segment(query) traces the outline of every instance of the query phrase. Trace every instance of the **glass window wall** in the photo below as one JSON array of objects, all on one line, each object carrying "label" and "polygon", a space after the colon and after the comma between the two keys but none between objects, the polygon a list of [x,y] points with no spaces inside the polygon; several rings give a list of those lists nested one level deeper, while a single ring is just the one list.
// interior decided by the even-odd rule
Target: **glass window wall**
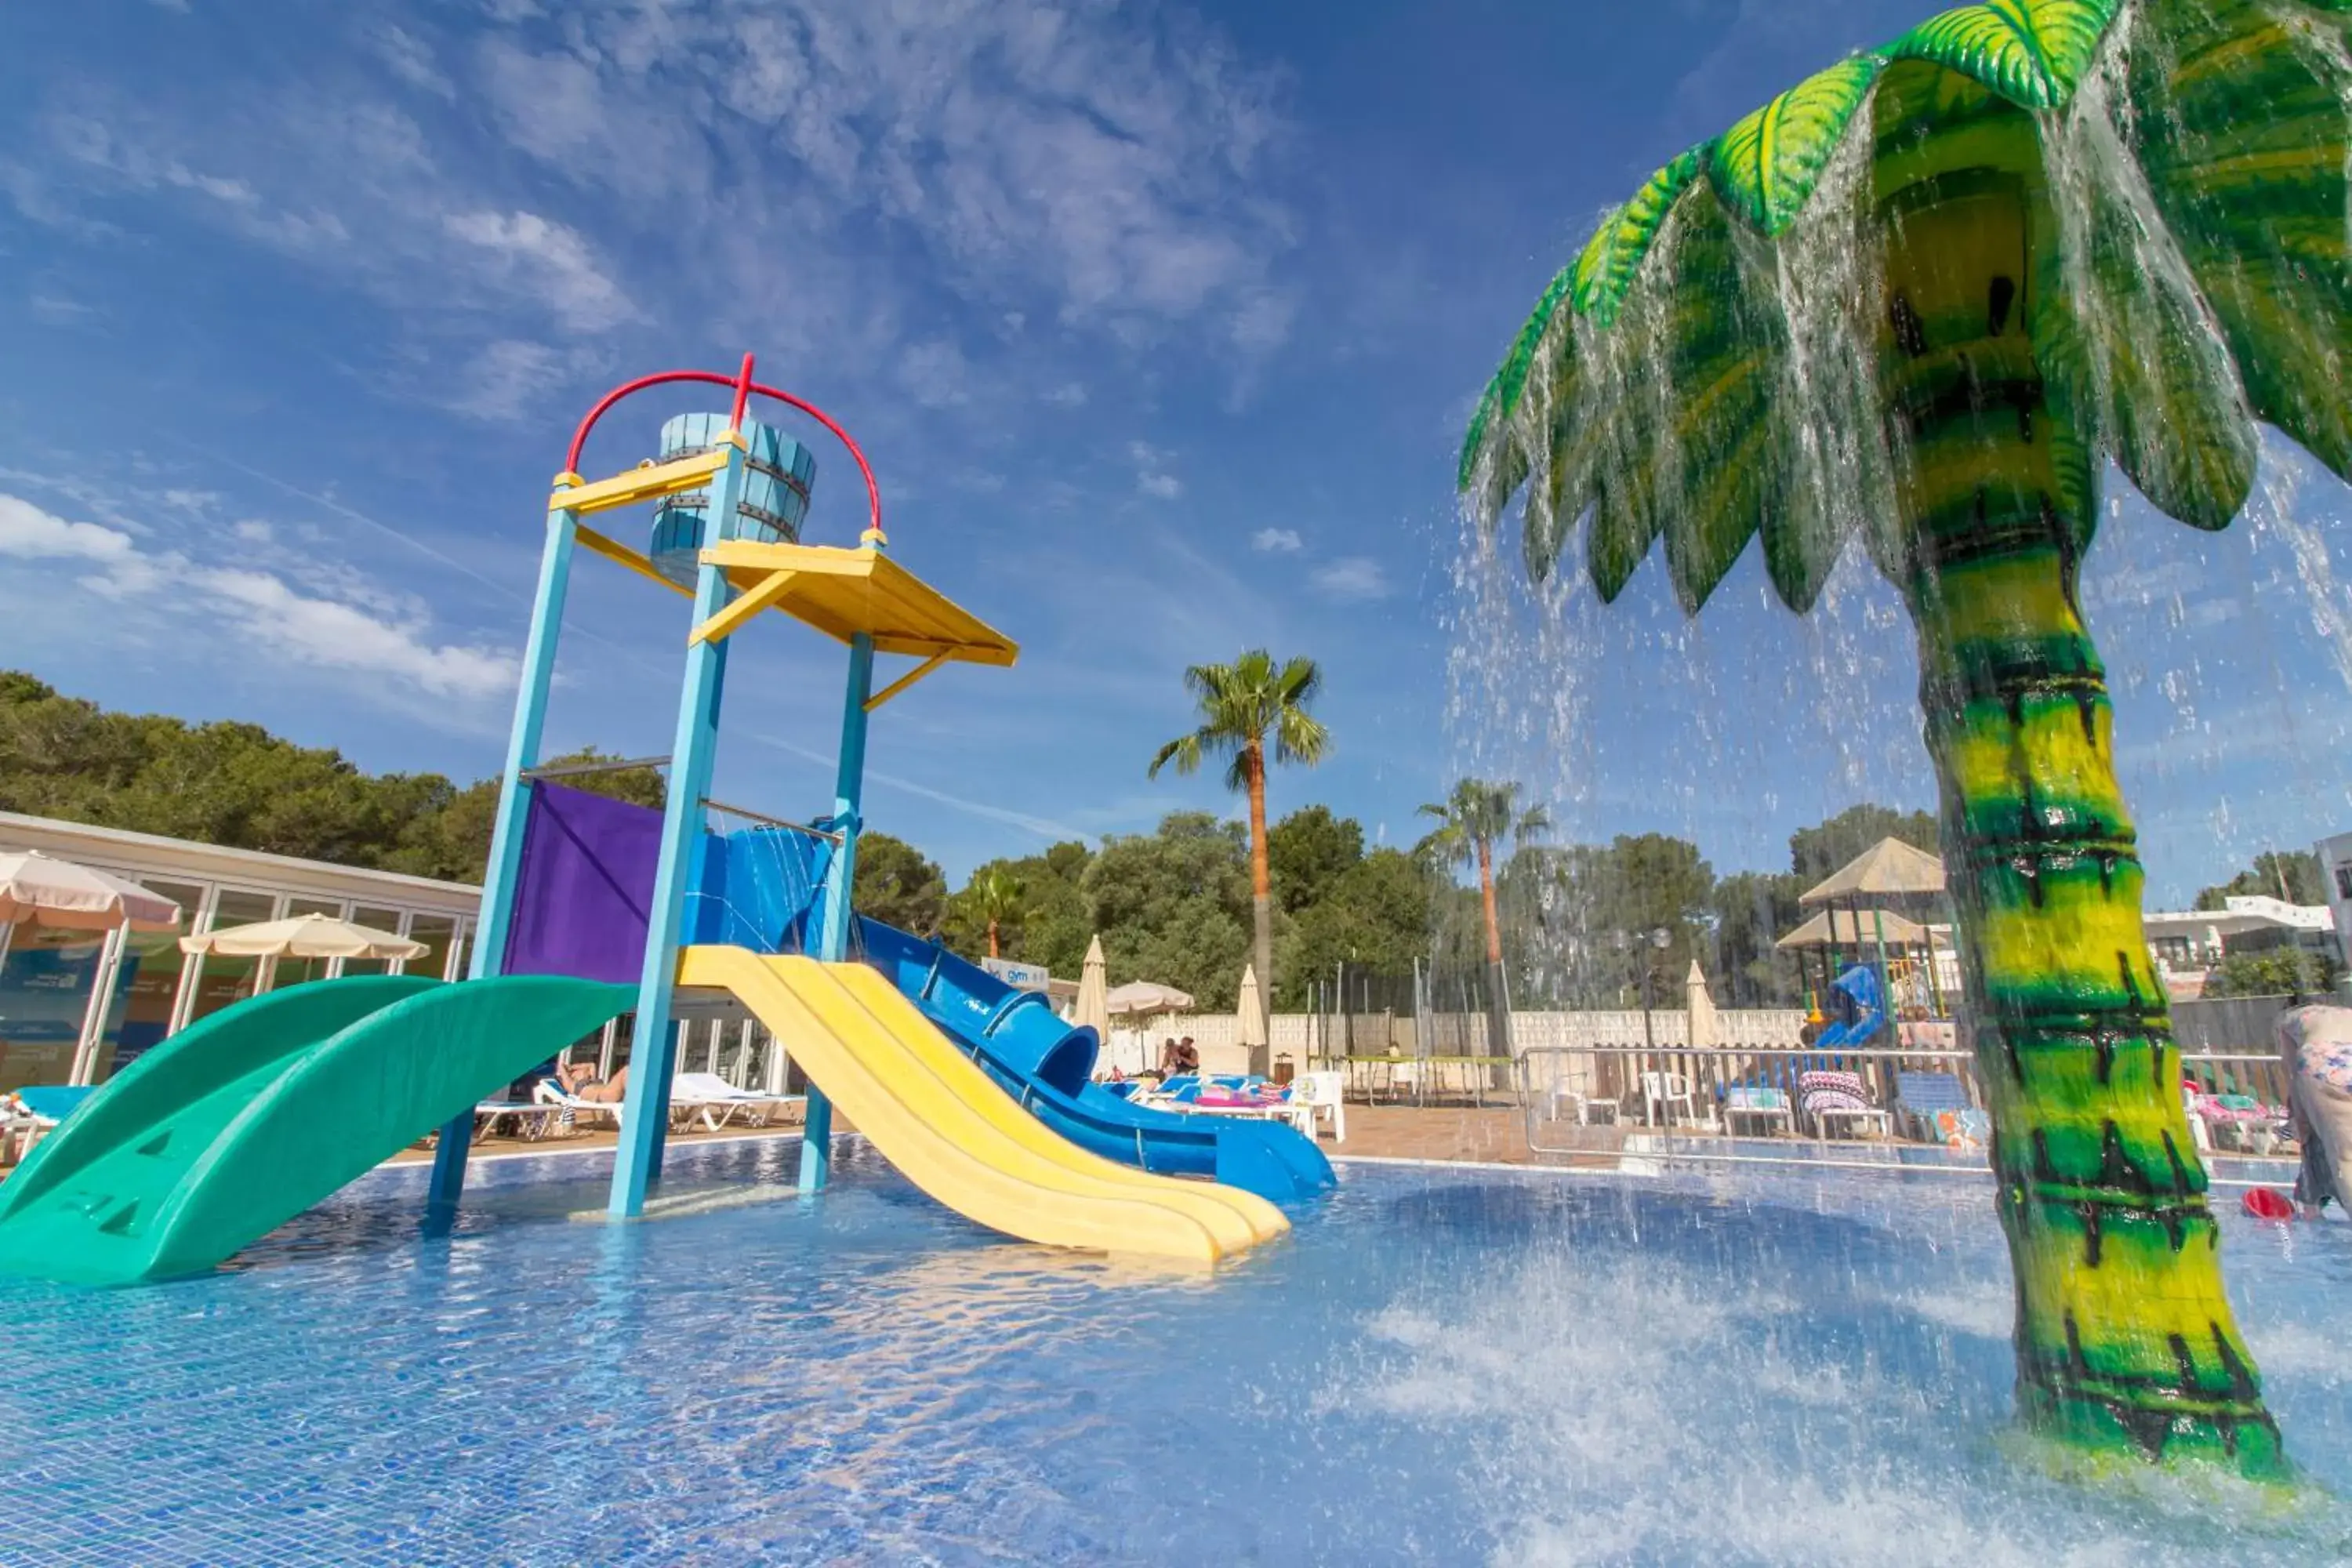
[{"label": "glass window wall", "polygon": [[116,984],[117,1005],[111,1009],[91,1067],[92,1081],[101,1083],[168,1035],[186,958],[179,947],[179,936],[194,929],[201,912],[205,890],[200,885],[142,878],[144,886],[179,904],[183,912],[183,927],[173,932],[127,932]]},{"label": "glass window wall", "polygon": [[64,1085],[70,1080],[89,1003],[105,949],[104,932],[56,930],[25,924],[15,929],[5,960],[0,962],[0,1091],[32,1085]]},{"label": "glass window wall", "polygon": [[[194,960],[196,970],[195,988],[188,1021],[202,1019],[255,994],[264,960],[212,952]],[[217,931],[275,919],[279,900],[270,893],[225,888],[220,890],[208,931]]]},{"label": "glass window wall", "polygon": [[446,975],[456,937],[457,921],[451,916],[419,913],[413,916],[406,934],[414,941],[424,944],[427,950],[426,954],[406,961],[402,966],[403,973],[440,977]]}]

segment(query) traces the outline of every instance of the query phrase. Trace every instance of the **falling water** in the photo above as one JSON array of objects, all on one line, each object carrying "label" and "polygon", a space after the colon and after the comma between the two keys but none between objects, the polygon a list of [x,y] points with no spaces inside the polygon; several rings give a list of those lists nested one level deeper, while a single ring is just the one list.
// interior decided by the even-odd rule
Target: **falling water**
[{"label": "falling water", "polygon": [[[1775,241],[1736,228],[1742,327],[1776,349],[1775,438],[1784,477],[1773,510],[1811,548],[1841,552],[1811,614],[1796,623],[1769,610],[1754,547],[1721,586],[1708,621],[1685,621],[1662,602],[1663,562],[1644,564],[1615,610],[1603,612],[1585,582],[1584,526],[1594,497],[1551,471],[1552,439],[1530,440],[1529,531],[1563,535],[1549,583],[1529,591],[1515,548],[1462,520],[1454,558],[1448,721],[1460,769],[1522,779],[1555,802],[1569,829],[1624,822],[1672,829],[1715,812],[1734,779],[1750,835],[1865,797],[1925,803],[1929,789],[1912,700],[1916,667],[1900,602],[1872,564],[1891,560],[1892,482],[1903,461],[1880,418],[1875,346],[1883,316],[1869,178],[1873,110],[1865,104],[1830,163],[1800,223]],[[2225,871],[2168,794],[2201,789],[2230,853],[2262,849],[2263,814],[2232,813],[2221,770],[2243,746],[2215,716],[2246,705],[2246,663],[2268,636],[2279,718],[2302,741],[2282,763],[2338,818],[2352,802],[2311,744],[2352,736],[2352,596],[2334,559],[2335,480],[2305,483],[2300,455],[2269,437],[2239,527],[2215,541],[2158,523],[2105,458],[2104,545],[2085,562],[2083,594],[2113,662],[2127,788],[2154,776],[2147,826],[2170,825],[2158,879],[2193,883]],[[2220,428],[2247,428],[2247,393],[2180,242],[2167,224],[2134,148],[2176,132],[2165,98],[2128,91],[2134,70],[2169,73],[2169,38],[2121,16],[2064,110],[2042,117],[2056,256],[2039,331],[2071,329],[2077,354],[2062,392],[2089,437],[2168,504],[2200,485],[2197,446],[2149,410],[2203,409]],[[1677,443],[1667,307],[1683,279],[1696,190],[1675,206],[1612,326],[1578,315],[1553,328],[1576,333],[1574,385],[1554,384],[1551,355],[1539,355],[1518,428],[1585,433],[1598,486],[1654,531],[1712,477],[1704,454]],[[2285,0],[2269,6],[2315,70],[2352,109],[2352,58],[2336,31]],[[1639,752],[1658,775],[1626,776],[1623,727],[1649,703],[1672,736],[1639,726]],[[1810,754],[1811,803],[1788,799],[1788,771],[1768,765],[1792,751]],[[2315,651],[2337,678],[2317,695],[2300,676]],[[2225,619],[2250,623],[2255,637],[2200,639]],[[2202,755],[2213,777],[2172,780],[2173,769]],[[1597,810],[1602,792],[1638,803],[1633,812]],[[2137,584],[2152,570],[2171,584],[2159,593]]]}]

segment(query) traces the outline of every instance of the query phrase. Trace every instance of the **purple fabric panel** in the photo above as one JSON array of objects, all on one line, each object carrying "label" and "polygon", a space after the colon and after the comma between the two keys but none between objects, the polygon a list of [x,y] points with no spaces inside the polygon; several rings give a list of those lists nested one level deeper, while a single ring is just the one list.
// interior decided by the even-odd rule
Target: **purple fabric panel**
[{"label": "purple fabric panel", "polygon": [[532,784],[520,859],[516,906],[504,960],[504,973],[564,974],[634,985],[641,977],[660,846],[662,816],[659,811],[546,782]]}]

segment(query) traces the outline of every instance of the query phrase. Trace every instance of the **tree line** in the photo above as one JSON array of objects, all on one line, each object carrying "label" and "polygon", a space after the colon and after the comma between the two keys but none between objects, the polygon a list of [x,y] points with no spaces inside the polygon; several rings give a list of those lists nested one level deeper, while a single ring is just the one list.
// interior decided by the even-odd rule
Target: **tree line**
[{"label": "tree line", "polygon": [[[992,952],[1075,977],[1092,937],[1102,936],[1112,984],[1147,978],[1190,991],[1205,1009],[1233,1006],[1243,965],[1270,952],[1274,1007],[1295,1010],[1343,973],[1374,984],[1370,994],[1403,1008],[1416,965],[1441,980],[1441,994],[1481,997],[1498,957],[1517,1006],[1634,1006],[1644,988],[1671,1005],[1695,956],[1723,1006],[1797,1005],[1807,995],[1797,961],[1773,944],[1803,918],[1798,895],[1885,836],[1934,851],[1937,824],[1929,814],[1863,804],[1790,835],[1787,868],[1717,875],[1695,842],[1664,834],[1623,835],[1606,844],[1554,844],[1542,809],[1521,805],[1517,786],[1470,780],[1421,811],[1434,826],[1410,848],[1370,844],[1361,824],[1314,804],[1268,820],[1262,761],[1253,773],[1233,758],[1271,724],[1283,761],[1310,762],[1328,742],[1318,727],[1279,742],[1284,716],[1314,693],[1297,664],[1245,659],[1193,685],[1203,708],[1199,755],[1223,755],[1261,832],[1202,811],[1171,812],[1153,831],[989,860],[956,888],[918,847],[879,830],[862,837],[855,897],[863,910],[978,957]],[[483,875],[498,781],[458,784],[436,773],[368,774],[333,750],[299,746],[256,725],[110,712],[19,672],[0,671],[0,809],[469,883]],[[2244,892],[2324,902],[2315,856],[2267,852],[2229,881],[2199,893],[2197,908]],[[637,769],[581,774],[564,782],[642,804],[662,803],[662,775]],[[2267,984],[2294,957],[2250,954],[2215,980],[2224,990]],[[1183,766],[1192,749],[1180,743],[1159,760]],[[590,751],[550,762],[603,761]]]}]

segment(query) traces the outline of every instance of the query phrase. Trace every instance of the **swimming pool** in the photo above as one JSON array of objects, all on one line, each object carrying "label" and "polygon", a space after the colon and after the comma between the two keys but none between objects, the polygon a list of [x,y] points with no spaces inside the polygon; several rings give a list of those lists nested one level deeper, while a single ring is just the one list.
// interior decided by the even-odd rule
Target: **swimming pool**
[{"label": "swimming pool", "polygon": [[[2326,1498],[2281,1511],[2251,1492],[2132,1476],[2084,1484],[2053,1480],[2010,1436],[2009,1287],[1986,1189],[1976,1179],[1825,1172],[1646,1179],[1354,1165],[1290,1240],[1212,1280],[1003,1244],[940,1209],[855,1145],[822,1201],[792,1196],[790,1142],[676,1150],[657,1222],[618,1227],[569,1218],[602,1208],[604,1160],[576,1155],[487,1163],[458,1233],[420,1245],[413,1228],[422,1171],[383,1171],[256,1249],[236,1273],[107,1295],[0,1285],[0,1560],[12,1563],[772,1562],[2021,1563],[2325,1563],[2352,1556],[2352,1511]],[[2232,1287],[2294,1455],[2324,1484],[2352,1477],[2352,1403],[2341,1347],[2352,1321],[2352,1226],[2267,1227],[2227,1220]]]}]

